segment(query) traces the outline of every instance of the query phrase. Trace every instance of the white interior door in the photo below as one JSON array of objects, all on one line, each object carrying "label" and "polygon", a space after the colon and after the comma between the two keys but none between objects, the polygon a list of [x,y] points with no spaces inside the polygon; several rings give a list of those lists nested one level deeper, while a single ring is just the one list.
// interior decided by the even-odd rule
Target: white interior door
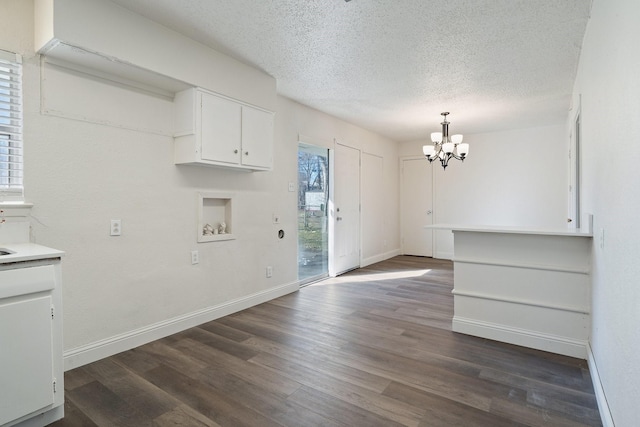
[{"label": "white interior door", "polygon": [[361,215],[361,265],[368,265],[374,262],[384,253],[386,244],[387,234],[384,215],[386,203],[388,203],[388,199],[383,197],[384,191],[383,158],[363,151],[361,158],[361,206],[365,211],[365,215]]},{"label": "white interior door", "polygon": [[425,225],[433,224],[433,187],[432,170],[431,166],[423,157],[418,158],[407,158],[401,160],[401,231],[402,253],[408,255],[426,256],[433,257],[433,231],[424,228]]},{"label": "white interior door", "polygon": [[360,267],[360,151],[340,144],[336,144],[334,158],[333,204],[330,210],[330,220],[333,224],[332,230],[333,234],[332,268],[330,273],[334,275]]}]

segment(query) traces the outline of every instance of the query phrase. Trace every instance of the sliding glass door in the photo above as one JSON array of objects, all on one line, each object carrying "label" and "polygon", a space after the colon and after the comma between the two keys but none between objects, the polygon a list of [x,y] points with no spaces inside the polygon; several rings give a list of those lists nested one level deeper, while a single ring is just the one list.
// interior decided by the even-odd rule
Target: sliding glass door
[{"label": "sliding glass door", "polygon": [[298,154],[298,277],[300,284],[308,283],[328,276],[328,223],[327,208],[329,193],[329,158],[327,149],[317,147],[305,144],[300,144]]}]

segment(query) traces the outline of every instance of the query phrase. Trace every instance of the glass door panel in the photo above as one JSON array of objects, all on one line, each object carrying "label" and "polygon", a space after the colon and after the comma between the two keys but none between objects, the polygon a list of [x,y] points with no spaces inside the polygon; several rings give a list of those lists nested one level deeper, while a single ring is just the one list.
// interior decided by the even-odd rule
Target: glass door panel
[{"label": "glass door panel", "polygon": [[328,276],[328,225],[327,206],[329,194],[329,158],[327,149],[317,147],[305,144],[300,144],[298,154],[298,278],[300,283],[308,283]]}]

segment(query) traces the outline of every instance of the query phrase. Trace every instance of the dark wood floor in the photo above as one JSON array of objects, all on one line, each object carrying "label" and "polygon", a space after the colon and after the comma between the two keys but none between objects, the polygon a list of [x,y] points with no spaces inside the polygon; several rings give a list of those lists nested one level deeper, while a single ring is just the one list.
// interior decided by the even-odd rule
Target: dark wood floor
[{"label": "dark wood floor", "polygon": [[298,292],[65,373],[66,417],[54,426],[421,426],[572,426],[601,424],[587,365],[584,361],[454,333],[450,330],[453,311],[451,263],[447,261],[402,256],[305,288]]}]

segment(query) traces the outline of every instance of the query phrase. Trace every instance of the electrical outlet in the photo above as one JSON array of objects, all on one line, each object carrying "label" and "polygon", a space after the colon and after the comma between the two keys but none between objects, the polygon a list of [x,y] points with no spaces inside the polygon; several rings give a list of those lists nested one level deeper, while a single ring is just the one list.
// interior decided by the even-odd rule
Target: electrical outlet
[{"label": "electrical outlet", "polygon": [[293,182],[289,182],[288,185],[288,191],[290,192],[294,192],[295,190],[295,183]]},{"label": "electrical outlet", "polygon": [[192,251],[191,252],[191,261],[192,265],[198,264],[199,262],[199,252],[196,250]]},{"label": "electrical outlet", "polygon": [[273,268],[271,266],[267,266],[266,269],[266,276],[267,278],[271,278],[273,274]]},{"label": "electrical outlet", "polygon": [[120,236],[122,231],[121,226],[121,222],[120,218],[115,220],[111,220],[110,227],[110,235],[113,236]]}]

